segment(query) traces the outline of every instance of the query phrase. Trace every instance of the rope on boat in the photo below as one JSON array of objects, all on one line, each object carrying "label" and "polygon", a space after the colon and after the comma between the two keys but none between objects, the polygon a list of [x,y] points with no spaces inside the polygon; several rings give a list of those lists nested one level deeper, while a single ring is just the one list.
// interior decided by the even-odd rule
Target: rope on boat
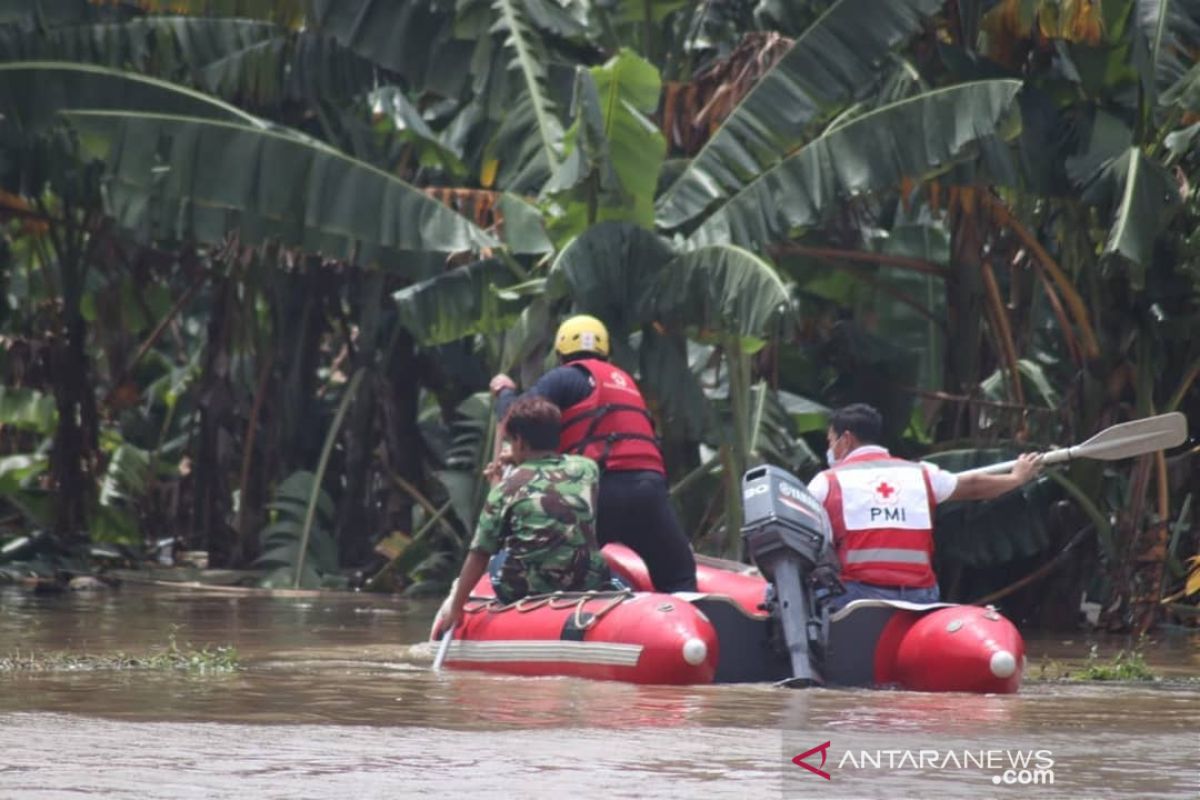
[{"label": "rope on boat", "polygon": [[592,612],[592,617],[585,621],[582,617],[585,604],[592,599],[600,599],[594,596],[584,596],[573,602],[569,598],[566,605],[555,605],[553,597],[548,604],[550,608],[555,609],[569,608],[572,604],[575,606],[573,623],[578,630],[587,630],[598,622],[602,617],[627,599],[633,593],[626,591],[622,591],[612,595],[607,603],[598,610]]},{"label": "rope on boat", "polygon": [[[483,611],[494,614],[501,613],[511,610],[521,613],[526,613],[545,606],[554,610],[574,609],[574,624],[578,630],[587,630],[593,626],[608,613],[634,595],[630,589],[618,591],[563,592],[522,597],[511,603],[502,603],[495,598],[473,598],[464,605],[464,613],[476,613]],[[594,600],[608,600],[605,604],[591,613],[590,619],[584,620],[583,615],[586,604]]]},{"label": "rope on boat", "polygon": [[526,613],[537,609],[548,604],[550,597],[526,596],[515,601],[510,607],[519,613]]}]

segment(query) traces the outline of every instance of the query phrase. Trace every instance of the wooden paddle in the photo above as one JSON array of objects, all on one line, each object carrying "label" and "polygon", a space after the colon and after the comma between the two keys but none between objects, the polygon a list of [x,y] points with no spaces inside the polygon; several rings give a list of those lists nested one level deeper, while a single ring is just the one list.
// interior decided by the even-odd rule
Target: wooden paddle
[{"label": "wooden paddle", "polygon": [[[1081,444],[1049,451],[1041,455],[1041,465],[1051,465],[1081,458],[1111,461],[1124,459],[1178,446],[1187,439],[1187,419],[1181,412],[1172,412],[1112,426],[1096,434]],[[990,474],[1008,472],[1017,462],[1013,460],[956,473],[961,476],[974,474]]]},{"label": "wooden paddle", "polygon": [[[490,415],[495,428],[492,450],[492,462],[498,460],[503,452],[505,435],[504,420],[495,418],[495,403],[493,399]],[[432,666],[434,672],[440,671],[448,651],[449,645],[453,637],[453,627],[446,630],[441,639]],[[499,475],[497,477],[490,479],[490,485],[495,485],[500,479]],[[457,580],[450,590],[453,595]]]}]

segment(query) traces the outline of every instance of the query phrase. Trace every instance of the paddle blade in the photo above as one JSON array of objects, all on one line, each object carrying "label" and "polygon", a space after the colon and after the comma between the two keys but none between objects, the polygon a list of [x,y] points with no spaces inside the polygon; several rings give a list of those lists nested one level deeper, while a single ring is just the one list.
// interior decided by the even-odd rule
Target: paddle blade
[{"label": "paddle blade", "polygon": [[1069,448],[1070,458],[1087,458],[1103,460],[1119,460],[1178,446],[1187,439],[1187,423],[1185,415],[1178,411],[1116,425],[1106,429],[1079,445]]}]

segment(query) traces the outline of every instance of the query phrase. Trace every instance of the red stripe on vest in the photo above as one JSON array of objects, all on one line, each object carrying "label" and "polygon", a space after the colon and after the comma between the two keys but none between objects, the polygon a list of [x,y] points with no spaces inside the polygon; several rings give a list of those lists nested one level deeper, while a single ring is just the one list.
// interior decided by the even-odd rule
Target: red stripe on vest
[{"label": "red stripe on vest", "polygon": [[[928,474],[917,464],[882,453],[871,452],[849,457],[824,473],[828,481],[829,489],[824,505],[829,515],[833,530],[835,548],[841,564],[841,579],[882,586],[925,588],[937,585],[937,580],[932,568],[933,546],[933,528],[923,529],[874,528],[863,530],[846,530],[842,489],[836,474],[841,469],[869,462],[881,469],[920,469],[923,478],[929,510],[929,518],[933,519],[936,502]],[[920,564],[883,560],[858,560],[851,564],[850,553],[881,550],[909,550],[927,555],[926,563]]]},{"label": "red stripe on vest", "polygon": [[[602,468],[612,471],[652,470],[665,474],[664,464],[646,408],[644,400],[635,382],[627,373],[610,363],[596,359],[583,359],[569,365],[583,367],[593,378],[594,389],[587,397],[563,411],[559,451],[565,453],[579,453],[599,462],[608,448]],[[611,434],[635,435],[640,438],[624,438],[606,441],[602,438]],[[605,406],[626,406],[631,408],[613,408],[601,413],[599,409]]]}]

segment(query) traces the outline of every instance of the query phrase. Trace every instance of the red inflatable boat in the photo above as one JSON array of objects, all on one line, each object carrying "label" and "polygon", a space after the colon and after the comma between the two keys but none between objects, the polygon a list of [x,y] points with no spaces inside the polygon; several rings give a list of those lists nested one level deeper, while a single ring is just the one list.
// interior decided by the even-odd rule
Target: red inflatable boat
[{"label": "red inflatable boat", "polygon": [[[655,594],[644,565],[636,554],[621,545],[607,545],[603,551],[613,571],[633,589],[628,592],[550,595],[528,598],[506,605],[497,602],[486,575],[477,585],[444,659],[446,667],[522,675],[564,675],[640,683],[687,684],[787,681],[794,673],[766,605],[768,583],[755,569],[733,562],[698,556],[698,593]],[[993,609],[945,604],[920,605],[893,601],[859,600],[829,617],[818,655],[823,682],[829,685],[891,687],[920,691],[1017,692],[1025,662],[1023,640],[1014,625]]]},{"label": "red inflatable boat", "polygon": [[566,594],[526,598],[506,606],[487,599],[471,600],[447,653],[446,664],[450,668],[475,669],[518,675],[566,675],[640,683],[683,684],[711,683],[715,678],[720,647],[714,627],[700,610],[682,598],[654,593],[611,592],[595,594]]}]

